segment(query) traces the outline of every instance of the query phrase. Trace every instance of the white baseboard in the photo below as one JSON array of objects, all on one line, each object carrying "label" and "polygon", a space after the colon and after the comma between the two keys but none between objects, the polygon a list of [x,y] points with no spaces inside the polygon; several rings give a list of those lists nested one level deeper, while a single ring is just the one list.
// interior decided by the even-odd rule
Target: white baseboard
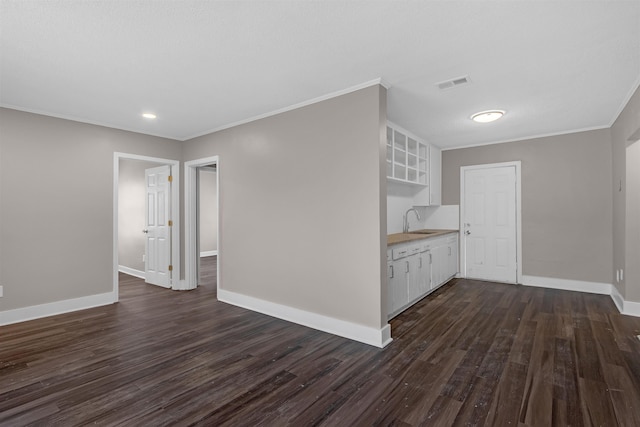
[{"label": "white baseboard", "polygon": [[623,298],[615,286],[612,286],[612,288],[611,297],[619,312],[624,314],[624,300]]},{"label": "white baseboard", "polygon": [[334,318],[271,302],[225,290],[219,289],[217,294],[218,300],[224,302],[284,320],[350,339],[381,348],[392,342],[391,331],[389,323],[380,329],[373,328]]},{"label": "white baseboard", "polygon": [[145,279],[146,275],[144,271],[142,271],[131,268],[125,266],[119,265],[118,268],[119,272],[120,272],[136,277],[143,279]]},{"label": "white baseboard", "polygon": [[612,299],[618,310],[621,314],[626,315],[640,317],[640,303],[636,302],[626,301],[619,292],[616,287],[611,284],[594,282],[590,282],[543,277],[529,276],[522,275],[522,285],[582,292],[609,295]]},{"label": "white baseboard", "polygon": [[626,301],[625,299],[624,304],[624,310],[623,308],[622,314],[623,314],[636,317],[640,317],[640,303],[636,302]]},{"label": "white baseboard", "polygon": [[607,283],[592,282],[544,277],[522,275],[522,284],[526,286],[530,286],[564,290],[575,291],[598,294],[611,295],[611,291],[612,285]]},{"label": "white baseboard", "polygon": [[177,280],[172,284],[171,289],[178,291],[191,290],[196,289],[197,286],[189,286],[185,279],[181,279]]},{"label": "white baseboard", "polygon": [[107,305],[118,301],[114,292],[106,293],[71,299],[44,304],[4,311],[0,311],[0,325],[7,325],[50,316]]},{"label": "white baseboard", "polygon": [[615,304],[621,314],[633,316],[640,317],[640,303],[636,302],[629,301],[625,301],[624,299],[615,286],[612,287],[611,297]]},{"label": "white baseboard", "polygon": [[213,256],[217,256],[218,252],[217,250],[212,250],[210,251],[204,251],[200,252],[200,257],[206,257]]}]

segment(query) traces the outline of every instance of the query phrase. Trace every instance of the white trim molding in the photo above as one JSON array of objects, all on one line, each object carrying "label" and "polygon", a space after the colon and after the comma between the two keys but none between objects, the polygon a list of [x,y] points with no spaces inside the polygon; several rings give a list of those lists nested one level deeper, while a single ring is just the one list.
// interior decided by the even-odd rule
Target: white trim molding
[{"label": "white trim molding", "polygon": [[624,312],[624,299],[615,286],[612,286],[611,291],[611,297],[619,312],[622,313]]},{"label": "white trim molding", "polygon": [[212,250],[210,251],[201,251],[200,253],[200,257],[206,257],[213,256],[217,256],[218,252],[217,250]]},{"label": "white trim molding", "polygon": [[117,302],[118,298],[118,273],[119,269],[118,240],[118,223],[119,163],[121,159],[138,160],[170,166],[173,179],[173,183],[171,190],[171,214],[173,222],[171,234],[171,257],[173,269],[172,273],[171,284],[172,288],[179,286],[181,271],[181,267],[180,263],[181,255],[180,240],[181,236],[180,231],[181,227],[180,220],[180,161],[118,152],[114,152],[113,157],[113,200],[112,204],[113,208],[113,275],[112,279],[113,285],[113,293]]},{"label": "white trim molding", "polygon": [[514,167],[516,183],[515,193],[516,237],[516,283],[522,283],[523,279],[522,268],[523,264],[522,251],[522,187],[521,160],[487,164],[469,165],[460,167],[460,194],[459,217],[459,262],[460,276],[466,278],[466,243],[464,222],[465,206],[465,171],[476,170],[507,167]]},{"label": "white trim molding", "polygon": [[146,279],[146,275],[144,271],[142,271],[128,267],[120,265],[118,267],[118,271],[122,273],[126,274],[139,278],[144,279],[142,280]]},{"label": "white trim molding", "polygon": [[558,132],[552,132],[540,134],[536,134],[529,136],[512,139],[499,140],[463,145],[459,146],[442,148],[442,151],[446,151],[486,146],[498,144],[504,144],[529,140],[560,136],[597,130],[608,129],[612,126],[609,125],[598,125],[600,126],[595,126],[566,130]]},{"label": "white trim molding", "polygon": [[621,314],[631,316],[640,317],[640,303],[636,302],[626,301],[624,299],[615,286],[612,286],[611,293],[611,298]]},{"label": "white trim molding", "polygon": [[112,292],[71,299],[21,308],[0,312],[0,326],[12,324],[76,311],[107,305],[117,302],[117,296]]},{"label": "white trim molding", "polygon": [[616,287],[608,283],[591,282],[574,280],[544,277],[530,276],[525,276],[522,276],[522,284],[526,286],[540,287],[545,288],[573,291],[605,295],[609,295],[613,301],[620,314],[638,317],[640,317],[640,303],[625,300],[619,292]]},{"label": "white trim molding", "polygon": [[172,286],[172,290],[177,291],[192,290],[192,288],[188,287],[185,280],[183,279],[180,280]]},{"label": "white trim molding", "polygon": [[611,284],[606,283],[592,282],[574,280],[543,277],[524,275],[523,274],[521,283],[526,286],[538,287],[563,290],[575,291],[598,294],[611,295]]},{"label": "white trim molding", "polygon": [[[245,119],[230,123],[225,124],[212,129],[189,136],[152,133],[145,129],[144,134],[179,141],[185,141],[244,124],[248,123],[296,109],[347,94],[376,85],[380,85],[384,87],[388,90],[393,86],[381,77],[339,90],[332,92],[291,105],[261,114]],[[127,127],[118,127],[113,124],[94,120],[90,120],[72,115],[51,113],[43,110],[27,108],[6,103],[0,103],[0,107],[36,114],[105,127],[136,133],[141,133],[141,130]]]},{"label": "white trim molding", "polygon": [[625,300],[624,302],[623,311],[622,310],[621,314],[637,317],[640,317],[640,303],[636,302],[628,301]]},{"label": "white trim molding", "polygon": [[269,117],[286,112],[294,110],[310,105],[351,93],[363,89],[376,85],[380,85],[388,89],[391,87],[388,83],[381,78],[377,78],[363,83],[330,93],[295,104],[262,114],[238,121],[230,123],[180,139],[181,141],[185,141],[234,127]]},{"label": "white trim molding", "polygon": [[386,324],[383,328],[377,329],[303,310],[221,289],[218,289],[218,300],[224,302],[304,326],[381,348],[392,342],[390,324]]},{"label": "white trim molding", "polygon": [[[198,230],[197,207],[198,192],[197,185],[197,171],[199,167],[211,165],[216,165],[217,172],[216,189],[216,205],[218,208],[218,222],[216,226],[218,230],[216,247],[219,249],[216,251],[222,253],[220,242],[222,231],[220,224],[220,196],[221,168],[219,156],[213,156],[184,162],[184,218],[185,232],[184,236],[185,248],[184,268],[185,272],[184,277],[180,284],[180,290],[187,290],[193,289],[197,288],[198,274],[197,266],[199,251],[197,248],[198,244]],[[220,289],[221,256],[219,255],[217,259],[217,288]]]}]

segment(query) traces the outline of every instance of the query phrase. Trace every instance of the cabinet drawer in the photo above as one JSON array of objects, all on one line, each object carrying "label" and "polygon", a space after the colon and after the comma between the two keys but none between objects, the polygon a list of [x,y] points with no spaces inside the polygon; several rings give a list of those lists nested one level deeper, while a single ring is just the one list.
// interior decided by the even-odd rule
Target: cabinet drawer
[{"label": "cabinet drawer", "polygon": [[420,245],[415,245],[410,247],[409,246],[409,251],[408,255],[413,255],[421,252],[422,250],[422,246]]},{"label": "cabinet drawer", "polygon": [[421,250],[421,245],[407,245],[409,246],[404,246],[392,249],[392,259],[395,260],[419,253]]},{"label": "cabinet drawer", "polygon": [[408,248],[406,247],[402,247],[400,248],[396,248],[392,250],[392,259],[395,260],[408,256]]}]

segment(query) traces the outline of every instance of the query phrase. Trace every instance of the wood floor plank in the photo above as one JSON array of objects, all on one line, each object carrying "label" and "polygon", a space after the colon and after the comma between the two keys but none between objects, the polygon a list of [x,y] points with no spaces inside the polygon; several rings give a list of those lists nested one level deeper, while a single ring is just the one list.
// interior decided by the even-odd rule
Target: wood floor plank
[{"label": "wood floor plank", "polygon": [[457,400],[441,395],[439,395],[432,406],[427,413],[425,417],[425,425],[440,426],[452,426],[455,421],[463,403]]},{"label": "wood floor plank", "polygon": [[525,382],[527,373],[527,366],[517,363],[507,362],[492,397],[485,424],[492,426],[499,426],[518,425],[520,410],[524,393]]},{"label": "wood floor plank", "polygon": [[449,353],[449,357],[439,361],[436,365],[426,362],[419,362],[419,372],[423,372],[420,376],[420,389],[423,393],[419,401],[416,401],[410,411],[402,417],[403,421],[411,425],[422,425],[428,422],[427,417],[436,400],[442,395],[442,390],[454,373],[456,368],[465,356],[466,352],[462,350],[455,350],[453,353]]},{"label": "wood floor plank", "polygon": [[629,376],[627,370],[623,367],[615,365],[606,366],[605,373],[609,389],[609,393],[615,413],[620,425],[628,426],[640,426],[640,391]]},{"label": "wood floor plank", "polygon": [[524,392],[520,416],[520,422],[530,425],[551,425],[553,397],[553,375],[555,346],[554,325],[550,315],[544,311],[538,317],[536,332],[532,348],[532,352],[525,381]]},{"label": "wood floor plank", "polygon": [[616,425],[640,425],[640,340],[640,319],[619,314],[608,296],[458,279],[453,280],[391,320],[393,342],[383,350],[219,302],[216,298],[216,257],[202,258],[202,285],[194,291],[177,292],[145,284],[142,280],[120,274],[120,303],[0,328],[0,426],[49,425],[239,425],[414,426],[485,425],[489,426]]},{"label": "wood floor plank", "polygon": [[619,421],[615,413],[607,384],[603,382],[597,381],[590,379],[580,378],[579,383],[580,393],[582,397],[580,402],[583,416],[586,424],[595,426],[614,425],[620,425]]},{"label": "wood floor plank", "polygon": [[570,340],[560,338],[556,338],[555,343],[553,382],[553,425],[568,425],[572,424],[579,425],[583,425],[583,418],[580,408],[578,379],[575,358],[575,351]]}]

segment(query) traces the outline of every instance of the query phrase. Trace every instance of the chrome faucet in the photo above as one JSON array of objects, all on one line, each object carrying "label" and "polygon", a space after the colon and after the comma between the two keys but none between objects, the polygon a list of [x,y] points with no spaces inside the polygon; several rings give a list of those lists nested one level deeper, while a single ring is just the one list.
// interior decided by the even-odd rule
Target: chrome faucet
[{"label": "chrome faucet", "polygon": [[408,216],[409,212],[413,211],[414,212],[419,222],[421,220],[420,216],[418,212],[415,208],[409,208],[403,217],[403,233],[408,233],[409,231],[409,225]]}]

